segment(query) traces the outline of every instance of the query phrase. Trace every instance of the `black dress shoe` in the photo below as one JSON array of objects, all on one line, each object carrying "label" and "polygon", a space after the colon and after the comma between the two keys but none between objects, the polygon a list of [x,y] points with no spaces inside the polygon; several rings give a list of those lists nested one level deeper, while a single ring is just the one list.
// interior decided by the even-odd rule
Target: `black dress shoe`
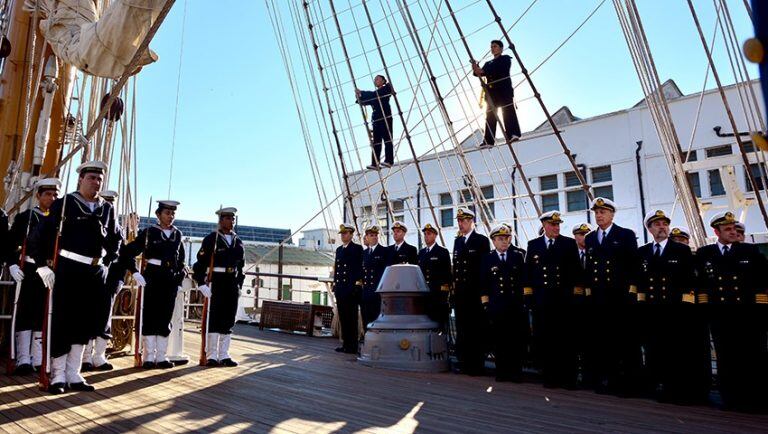
[{"label": "black dress shoe", "polygon": [[95,390],[94,386],[91,385],[85,382],[79,382],[77,383],[71,383],[69,384],[69,388],[74,391],[79,391],[90,392]]},{"label": "black dress shoe", "polygon": [[235,367],[239,364],[230,358],[225,358],[227,359],[224,359],[219,362],[221,366],[226,367]]},{"label": "black dress shoe", "polygon": [[220,366],[219,362],[217,360],[213,359],[208,359],[206,363],[206,366],[209,367],[216,367]]},{"label": "black dress shoe", "polygon": [[358,350],[357,349],[347,348],[348,349],[343,349],[343,352],[347,354],[358,354]]},{"label": "black dress shoe", "polygon": [[14,371],[14,375],[23,376],[30,375],[33,371],[32,365],[27,363],[23,364],[17,365]]},{"label": "black dress shoe", "polygon": [[142,364],[142,368],[145,369],[152,369],[156,368],[156,366],[155,362],[146,361]]},{"label": "black dress shoe", "polygon": [[57,395],[65,393],[65,384],[63,383],[52,383],[54,384],[50,384],[48,388],[48,392],[54,395]]},{"label": "black dress shoe", "polygon": [[105,362],[104,364],[97,366],[93,367],[93,371],[109,371],[114,369],[112,364],[108,363],[110,362]]},{"label": "black dress shoe", "polygon": [[346,349],[342,346],[335,348],[335,352],[346,352]]},{"label": "black dress shoe", "polygon": [[167,360],[163,360],[163,361],[157,363],[157,368],[162,369],[169,369],[174,367],[174,364],[171,362]]},{"label": "black dress shoe", "polygon": [[81,364],[81,372],[88,372],[92,370],[93,368],[93,367],[92,363],[88,363],[86,362]]}]

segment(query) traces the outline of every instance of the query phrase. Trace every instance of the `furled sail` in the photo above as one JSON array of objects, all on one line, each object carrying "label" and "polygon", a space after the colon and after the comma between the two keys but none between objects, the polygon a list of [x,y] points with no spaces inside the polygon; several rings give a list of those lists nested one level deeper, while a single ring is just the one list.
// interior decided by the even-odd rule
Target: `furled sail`
[{"label": "furled sail", "polygon": [[[134,54],[165,2],[164,0],[115,0],[101,14],[94,0],[25,0],[25,8],[31,12],[37,8],[41,17],[40,30],[58,57],[83,71],[96,76],[110,78],[118,78],[124,73]],[[139,64],[139,68],[157,60],[157,55],[149,49]]]}]

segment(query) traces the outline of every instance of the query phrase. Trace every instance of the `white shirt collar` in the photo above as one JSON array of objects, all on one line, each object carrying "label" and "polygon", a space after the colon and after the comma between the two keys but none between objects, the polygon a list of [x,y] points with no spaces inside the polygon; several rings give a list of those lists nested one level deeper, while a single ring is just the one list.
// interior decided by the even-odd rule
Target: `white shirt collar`
[{"label": "white shirt collar", "polygon": [[722,244],[718,239],[717,243],[719,251],[722,253],[723,249],[724,246],[728,246],[729,251],[731,249],[733,244],[732,243],[728,244]]},{"label": "white shirt collar", "polygon": [[468,239],[474,231],[474,229],[471,229],[468,233],[463,235],[466,239]]},{"label": "white shirt collar", "polygon": [[342,248],[344,248],[348,247],[348,245],[352,242],[347,242],[349,243],[344,243],[342,244]]},{"label": "white shirt collar", "polygon": [[401,241],[403,242],[397,243],[395,245],[398,250],[405,242],[405,240]]},{"label": "white shirt collar", "polygon": [[369,248],[372,252],[378,245],[378,243],[375,244],[370,246],[369,247]]},{"label": "white shirt collar", "polygon": [[607,228],[603,230],[603,235],[606,236],[608,235],[613,226],[613,223],[607,227]]},{"label": "white shirt collar", "polygon": [[436,242],[435,242],[430,245],[426,245],[426,247],[429,251],[430,250],[436,245]]},{"label": "white shirt collar", "polygon": [[549,240],[556,241],[556,239],[554,238],[550,238],[545,234],[543,234],[544,240],[545,240],[545,244],[547,245],[549,244]]},{"label": "white shirt collar", "polygon": [[496,248],[496,252],[499,258],[501,259],[501,255],[504,254],[505,254],[505,255],[509,253],[509,250],[508,250],[504,252],[502,252],[497,249]]}]

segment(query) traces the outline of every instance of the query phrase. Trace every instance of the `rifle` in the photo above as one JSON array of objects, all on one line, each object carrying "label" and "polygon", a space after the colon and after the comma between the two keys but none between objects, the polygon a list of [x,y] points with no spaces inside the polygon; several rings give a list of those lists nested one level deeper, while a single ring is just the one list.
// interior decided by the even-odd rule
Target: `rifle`
[{"label": "rifle", "polygon": [[[143,352],[142,337],[143,315],[144,300],[143,297],[143,287],[137,285],[137,290],[135,314],[134,325],[134,349],[134,367],[141,367],[143,363]],[[147,263],[146,252],[148,245],[149,227],[149,221],[151,217],[152,201],[152,197],[150,197],[147,218],[148,225],[145,232],[144,249],[140,266],[140,270],[143,274]]]},{"label": "rifle", "polygon": [[[208,312],[210,305],[208,297],[204,297],[203,304],[203,308],[201,322],[201,340],[202,338],[199,362],[199,366],[205,366],[207,362],[207,342],[208,326],[209,312]],[[209,266],[207,272],[206,282],[211,290],[211,298],[212,296],[212,280],[214,264],[215,254],[217,247],[220,229],[217,222],[216,234],[214,239],[213,248],[209,262]],[[221,204],[219,212],[223,207]],[[218,217],[220,220],[220,213],[218,213]]]}]

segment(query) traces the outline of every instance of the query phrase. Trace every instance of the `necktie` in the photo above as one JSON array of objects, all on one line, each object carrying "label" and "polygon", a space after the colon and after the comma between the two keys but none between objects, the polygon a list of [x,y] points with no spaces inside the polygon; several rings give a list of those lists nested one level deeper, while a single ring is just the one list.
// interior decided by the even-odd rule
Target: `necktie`
[{"label": "necktie", "polygon": [[585,268],[585,252],[581,251],[580,254],[580,259],[582,267],[583,268]]},{"label": "necktie", "polygon": [[548,242],[548,249],[552,247],[553,245],[553,241],[555,240],[549,239]]},{"label": "necktie", "polygon": [[504,262],[505,262],[505,255],[506,255],[505,253],[501,253],[501,261]]},{"label": "necktie", "polygon": [[724,244],[722,251],[723,249],[723,255],[727,255],[728,254],[730,249],[729,250],[729,246],[725,245]]},{"label": "necktie", "polygon": [[604,231],[601,229],[599,229],[598,232],[598,243],[601,245],[604,237]]},{"label": "necktie", "polygon": [[659,243],[656,243],[655,245],[655,249],[654,256],[658,258],[659,257],[661,256],[661,247]]},{"label": "necktie", "polygon": [[426,253],[429,254],[431,249],[432,248],[427,247],[426,249]]}]

